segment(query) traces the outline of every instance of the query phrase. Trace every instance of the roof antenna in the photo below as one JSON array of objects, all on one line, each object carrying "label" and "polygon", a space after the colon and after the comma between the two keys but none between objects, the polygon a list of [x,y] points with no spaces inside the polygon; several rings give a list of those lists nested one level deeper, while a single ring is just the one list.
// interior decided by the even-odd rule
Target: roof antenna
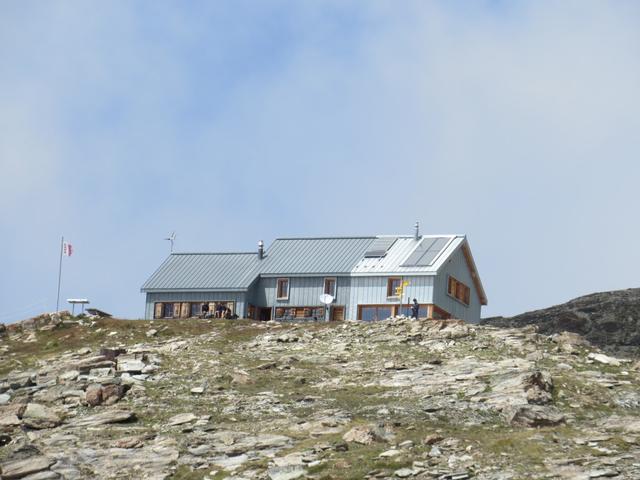
[{"label": "roof antenna", "polygon": [[173,248],[176,235],[174,230],[169,236],[163,240],[166,240],[170,242],[170,253],[173,253]]},{"label": "roof antenna", "polygon": [[414,226],[414,238],[417,242],[418,241],[420,237],[419,234],[419,223],[417,220]]}]

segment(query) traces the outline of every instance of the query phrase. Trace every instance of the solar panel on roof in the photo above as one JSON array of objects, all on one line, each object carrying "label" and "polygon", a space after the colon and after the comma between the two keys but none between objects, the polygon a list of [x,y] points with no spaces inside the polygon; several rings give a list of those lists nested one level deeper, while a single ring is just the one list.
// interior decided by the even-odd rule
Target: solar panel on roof
[{"label": "solar panel on roof", "polygon": [[384,237],[380,238],[376,238],[369,248],[365,253],[364,258],[377,258],[384,257],[391,246],[396,242],[397,238],[393,237]]},{"label": "solar panel on roof", "polygon": [[428,266],[432,265],[434,261],[442,250],[448,243],[450,239],[447,237],[438,237],[434,238],[424,238],[414,251],[401,266],[403,267],[420,266]]},{"label": "solar panel on roof", "polygon": [[418,266],[430,266],[443,248],[447,244],[449,239],[441,237],[436,239],[417,263]]},{"label": "solar panel on roof", "polygon": [[419,260],[433,242],[435,240],[430,238],[426,238],[421,241],[413,252],[401,266],[412,266],[416,265]]}]

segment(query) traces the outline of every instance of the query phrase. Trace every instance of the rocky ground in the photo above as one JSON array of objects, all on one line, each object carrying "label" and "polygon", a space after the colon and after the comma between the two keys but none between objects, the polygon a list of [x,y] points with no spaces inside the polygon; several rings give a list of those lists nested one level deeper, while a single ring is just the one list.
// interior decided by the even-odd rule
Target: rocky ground
[{"label": "rocky ground", "polygon": [[569,331],[581,334],[592,343],[620,355],[638,355],[640,351],[640,288],[595,293],[577,298],[563,304],[510,317],[494,317],[485,319],[480,323],[501,327],[521,327],[529,325],[536,325],[540,333],[547,334]]},{"label": "rocky ground", "polygon": [[3,479],[119,478],[144,479],[291,479],[396,478],[463,480],[640,478],[640,364],[635,359],[616,359],[603,353],[576,334],[540,335],[532,327],[502,330],[492,327],[467,325],[458,321],[413,321],[399,318],[375,323],[285,324],[211,320],[139,321],[71,319],[10,330],[0,336],[0,470]]}]

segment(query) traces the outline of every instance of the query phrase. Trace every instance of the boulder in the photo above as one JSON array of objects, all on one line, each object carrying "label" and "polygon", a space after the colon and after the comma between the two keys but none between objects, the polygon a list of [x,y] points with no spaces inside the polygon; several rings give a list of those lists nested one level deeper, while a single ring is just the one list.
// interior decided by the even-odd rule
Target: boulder
[{"label": "boulder", "polygon": [[61,424],[62,420],[53,410],[40,404],[34,403],[29,403],[23,413],[22,420],[25,426],[35,429],[42,429],[53,428]]},{"label": "boulder", "polygon": [[130,387],[129,385],[110,384],[102,387],[102,393],[103,401],[105,405],[112,405],[119,401],[125,394]]},{"label": "boulder", "polygon": [[388,442],[393,440],[393,432],[383,424],[374,426],[372,425],[362,425],[354,427],[342,436],[344,441],[357,443],[365,445],[369,445],[375,442]]},{"label": "boulder", "polygon": [[565,422],[565,416],[555,408],[551,407],[546,407],[535,405],[522,405],[516,407],[509,412],[507,418],[509,423],[514,426],[533,427],[554,426]]},{"label": "boulder", "polygon": [[87,387],[85,394],[85,400],[87,404],[91,406],[95,406],[100,405],[103,401],[103,395],[102,386],[98,384],[92,384]]},{"label": "boulder", "polygon": [[11,427],[19,425],[22,423],[20,419],[21,419],[23,413],[26,408],[26,404],[18,404],[14,403],[8,405],[0,406],[0,427]]},{"label": "boulder", "polygon": [[530,375],[524,378],[523,383],[524,389],[526,393],[527,401],[530,404],[543,405],[552,402],[552,394],[554,386],[552,378],[549,373],[537,370]]},{"label": "boulder", "polygon": [[108,348],[104,347],[106,348],[101,348],[100,353],[101,356],[103,356],[112,361],[114,361],[118,356],[126,353],[126,349],[122,348]]}]

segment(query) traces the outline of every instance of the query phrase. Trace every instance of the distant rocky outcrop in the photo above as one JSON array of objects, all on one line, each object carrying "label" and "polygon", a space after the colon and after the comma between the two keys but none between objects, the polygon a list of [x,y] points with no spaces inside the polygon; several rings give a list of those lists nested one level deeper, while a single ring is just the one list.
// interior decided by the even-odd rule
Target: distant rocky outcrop
[{"label": "distant rocky outcrop", "polygon": [[528,325],[536,325],[540,334],[552,334],[566,331],[578,333],[594,344],[604,348],[626,351],[636,351],[640,343],[640,288],[596,293],[577,298],[563,304],[544,309],[525,313],[512,317],[494,317],[481,320],[481,324],[491,325],[501,327],[520,327]]}]

